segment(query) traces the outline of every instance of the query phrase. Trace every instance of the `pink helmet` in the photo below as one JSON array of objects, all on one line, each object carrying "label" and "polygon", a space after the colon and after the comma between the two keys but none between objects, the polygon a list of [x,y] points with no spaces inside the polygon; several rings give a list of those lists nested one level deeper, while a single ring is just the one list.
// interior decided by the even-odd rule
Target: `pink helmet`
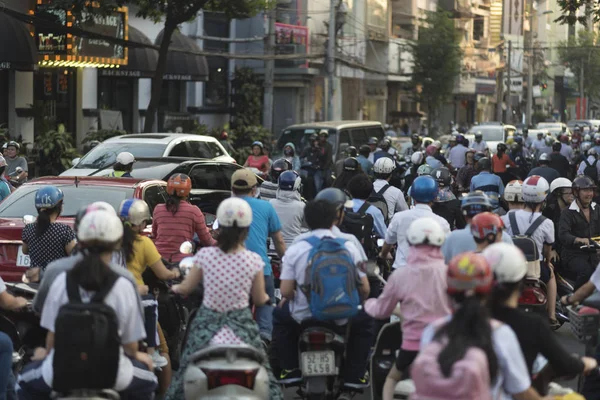
[{"label": "pink helmet", "polygon": [[432,145],[427,146],[426,150],[426,154],[429,156],[433,156],[435,154],[438,149],[435,145],[431,144]]}]

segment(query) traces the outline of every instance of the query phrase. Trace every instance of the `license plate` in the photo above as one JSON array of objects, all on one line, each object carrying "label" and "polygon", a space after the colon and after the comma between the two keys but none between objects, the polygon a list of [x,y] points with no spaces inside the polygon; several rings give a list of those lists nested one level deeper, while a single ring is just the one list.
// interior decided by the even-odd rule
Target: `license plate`
[{"label": "license plate", "polygon": [[16,266],[21,267],[29,267],[30,265],[30,259],[29,255],[24,254],[22,250],[22,246],[20,245],[18,249],[18,253],[16,262]]},{"label": "license plate", "polygon": [[335,364],[335,355],[334,351],[312,351],[308,352],[304,352],[301,354],[302,376],[316,376],[337,375]]}]

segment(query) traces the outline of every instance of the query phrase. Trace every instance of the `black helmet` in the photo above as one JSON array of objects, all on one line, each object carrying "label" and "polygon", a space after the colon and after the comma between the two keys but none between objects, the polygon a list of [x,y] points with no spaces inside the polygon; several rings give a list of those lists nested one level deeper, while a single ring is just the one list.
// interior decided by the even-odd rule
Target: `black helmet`
[{"label": "black helmet", "polygon": [[585,175],[579,175],[573,180],[572,184],[572,188],[575,192],[575,190],[590,188],[596,188],[596,185],[593,180],[589,177]]},{"label": "black helmet", "polygon": [[478,132],[475,133],[474,137],[477,138],[481,138],[483,137],[482,133],[478,131]]},{"label": "black helmet", "polygon": [[279,176],[280,176],[282,172],[294,169],[291,163],[291,162],[284,158],[274,161],[271,167],[270,174],[271,182],[276,183],[278,182]]},{"label": "black helmet", "polygon": [[528,134],[529,129],[526,127],[525,126],[522,130],[523,135],[524,134]]},{"label": "black helmet", "polygon": [[506,151],[507,149],[507,148],[506,144],[502,143],[499,143],[497,146],[497,151]]},{"label": "black helmet", "polygon": [[370,145],[374,144],[377,145],[379,141],[377,138],[378,137],[370,137],[367,144]]},{"label": "black helmet", "polygon": [[322,190],[315,196],[314,200],[319,201],[325,201],[335,205],[339,208],[352,207],[352,201],[348,197],[341,189],[333,188],[327,188]]},{"label": "black helmet", "polygon": [[360,164],[356,158],[352,157],[349,157],[345,159],[343,163],[343,167],[344,171],[356,171],[360,169]]},{"label": "black helmet", "polygon": [[315,133],[314,133],[309,136],[309,141],[311,144],[316,140],[318,140],[318,135]]},{"label": "black helmet", "polygon": [[386,138],[384,138],[380,141],[379,146],[380,148],[384,150],[387,150],[391,147],[391,143],[390,139]]},{"label": "black helmet", "polygon": [[481,152],[476,152],[474,155],[474,161],[477,162],[483,158],[487,158],[486,157],[485,153]]},{"label": "black helmet", "polygon": [[554,142],[552,145],[552,150],[555,151],[560,151],[562,147],[562,144],[559,142]]},{"label": "black helmet", "polygon": [[461,208],[463,215],[468,217],[472,217],[482,212],[490,212],[493,208],[491,203],[488,197],[484,192],[480,191],[475,191],[469,193],[461,199]]},{"label": "black helmet", "polygon": [[357,150],[355,146],[348,146],[345,150],[346,155],[350,157],[357,157],[358,155],[358,154]]},{"label": "black helmet", "polygon": [[431,174],[431,175],[438,183],[440,187],[447,187],[451,186],[452,176],[448,168],[444,167],[440,167],[435,169],[434,169]]},{"label": "black helmet", "polygon": [[411,136],[411,140],[419,140],[420,138],[420,136],[418,134],[414,133]]},{"label": "black helmet", "polygon": [[490,170],[491,168],[491,163],[489,158],[485,157],[482,157],[477,163],[477,170],[479,171],[486,170]]},{"label": "black helmet", "polygon": [[359,153],[362,155],[364,155],[369,156],[367,155],[371,152],[371,148],[366,144],[365,145],[361,145],[359,149]]}]

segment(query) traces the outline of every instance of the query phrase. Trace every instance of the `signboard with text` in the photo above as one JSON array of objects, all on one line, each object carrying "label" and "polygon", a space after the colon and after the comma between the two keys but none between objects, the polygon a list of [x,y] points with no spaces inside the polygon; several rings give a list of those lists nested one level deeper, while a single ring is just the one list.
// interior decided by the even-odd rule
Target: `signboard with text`
[{"label": "signboard with text", "polygon": [[[275,23],[276,41],[276,54],[307,54],[309,47],[309,39],[308,28],[304,26]],[[276,63],[279,66],[298,66],[298,64],[302,64],[308,68],[308,62],[301,60],[277,60]]]}]

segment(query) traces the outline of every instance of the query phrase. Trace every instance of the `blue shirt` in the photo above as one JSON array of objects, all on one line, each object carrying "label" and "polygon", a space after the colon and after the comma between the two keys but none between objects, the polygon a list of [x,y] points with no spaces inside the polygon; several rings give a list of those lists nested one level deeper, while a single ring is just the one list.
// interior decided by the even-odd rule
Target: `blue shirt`
[{"label": "blue shirt", "polygon": [[[383,215],[381,211],[376,207],[371,205],[367,208],[366,213],[372,216],[374,221],[374,230],[377,235],[381,238],[385,238],[387,228],[385,224],[385,220]],[[365,200],[353,199],[353,211],[357,212],[363,204],[364,204]]]},{"label": "blue shirt", "polygon": [[[474,240],[470,228],[469,223],[464,229],[456,230],[450,233],[443,244],[441,250],[446,263],[449,263],[452,258],[457,255],[466,252],[476,250],[477,246]],[[513,244],[513,241],[508,232],[504,231],[502,237],[502,241],[506,243]]]},{"label": "blue shirt", "polygon": [[0,201],[4,200],[7,197],[11,194],[11,190],[9,184],[4,177],[1,177],[0,184]]},{"label": "blue shirt", "polygon": [[271,264],[267,254],[267,240],[269,236],[281,230],[281,224],[273,206],[267,201],[247,196],[240,197],[249,204],[252,210],[253,219],[249,231],[248,237],[244,243],[247,249],[260,255],[265,263],[264,271],[264,275],[268,276],[272,274]]},{"label": "blue shirt", "polygon": [[357,159],[361,166],[364,172],[368,175],[372,175],[372,172],[373,164],[370,160],[362,155],[358,155]]},{"label": "blue shirt", "polygon": [[501,178],[494,174],[486,171],[482,171],[477,175],[472,178],[470,186],[470,191],[480,190],[487,194],[494,208],[498,207],[499,203],[499,197],[503,196],[504,190],[504,186]]}]

